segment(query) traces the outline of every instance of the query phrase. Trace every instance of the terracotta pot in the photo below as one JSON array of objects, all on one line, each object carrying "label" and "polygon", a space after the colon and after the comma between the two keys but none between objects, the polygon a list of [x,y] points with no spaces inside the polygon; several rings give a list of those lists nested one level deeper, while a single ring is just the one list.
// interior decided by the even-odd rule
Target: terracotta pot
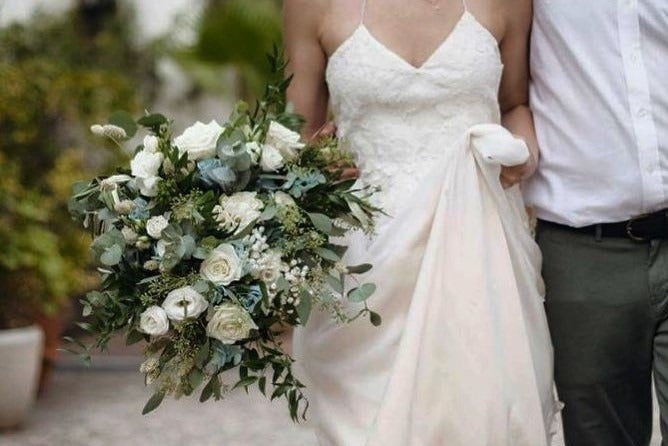
[{"label": "terracotta pot", "polygon": [[29,327],[4,330],[0,330],[0,428],[8,428],[17,426],[25,419],[35,400],[38,384],[42,355],[44,335],[42,330],[37,324]]},{"label": "terracotta pot", "polygon": [[61,337],[64,327],[63,315],[58,312],[52,315],[38,315],[35,319],[35,323],[41,327],[44,333],[44,339],[42,363],[38,391],[40,395],[46,392],[54,366],[56,360],[58,356],[58,350],[61,346]]}]

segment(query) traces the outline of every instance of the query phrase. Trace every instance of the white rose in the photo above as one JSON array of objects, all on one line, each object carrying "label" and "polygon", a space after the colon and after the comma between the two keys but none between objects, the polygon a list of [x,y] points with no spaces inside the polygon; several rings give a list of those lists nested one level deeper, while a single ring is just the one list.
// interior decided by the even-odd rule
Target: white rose
[{"label": "white rose", "polygon": [[131,163],[131,169],[132,175],[138,178],[149,178],[157,176],[159,170],[164,158],[163,153],[153,153],[143,150],[136,154]]},{"label": "white rose", "polygon": [[200,269],[201,276],[206,279],[217,285],[227,285],[240,279],[242,275],[242,263],[232,245],[228,244],[222,244],[212,250],[209,255],[202,263]]},{"label": "white rose", "polygon": [[284,159],[278,149],[271,145],[265,144],[263,147],[260,160],[260,166],[264,172],[273,172],[278,170],[283,167]]},{"label": "white rose", "polygon": [[228,230],[236,229],[236,233],[240,232],[260,216],[263,206],[263,202],[257,198],[255,192],[239,192],[229,196],[222,196],[220,200],[220,205],[215,207],[213,211],[220,226]]},{"label": "white rose", "polygon": [[170,320],[182,321],[187,318],[196,318],[208,308],[208,303],[203,296],[190,286],[187,286],[173,290],[169,293],[163,303],[162,306]]},{"label": "white rose", "polygon": [[145,333],[154,336],[160,336],[166,334],[169,329],[169,321],[166,313],[160,306],[151,306],[144,311],[140,316],[140,330]]},{"label": "white rose", "polygon": [[271,121],[266,137],[265,143],[276,148],[286,160],[291,160],[295,158],[299,150],[305,146],[300,140],[301,139],[300,135],[275,121]]},{"label": "white rose", "polygon": [[260,159],[262,151],[261,145],[258,142],[252,141],[245,145],[246,152],[250,155],[252,164],[257,165]]},{"label": "white rose", "polygon": [[185,130],[182,134],[174,139],[174,143],[178,148],[181,154],[187,152],[190,160],[196,160],[214,157],[216,152],[216,145],[218,139],[224,130],[214,119],[208,125],[198,121],[193,125]]},{"label": "white rose", "polygon": [[276,191],[278,192],[275,192],[273,197],[276,204],[280,206],[296,206],[296,203],[294,199],[290,195],[286,193],[281,191]]},{"label": "white rose", "polygon": [[214,311],[207,325],[206,331],[208,336],[219,340],[225,344],[231,344],[249,337],[251,331],[258,328],[248,311],[236,304],[227,302],[215,307]]},{"label": "white rose", "polygon": [[160,239],[163,230],[169,226],[169,220],[163,216],[154,216],[149,219],[146,224],[146,230],[148,234],[155,239]]},{"label": "white rose", "polygon": [[158,185],[162,178],[155,176],[154,177],[142,178],[136,178],[136,184],[139,189],[141,194],[147,197],[153,197],[157,196],[158,192]]},{"label": "white rose", "polygon": [[151,153],[155,153],[158,152],[159,148],[159,138],[154,135],[146,135],[143,140],[143,142],[144,150]]}]

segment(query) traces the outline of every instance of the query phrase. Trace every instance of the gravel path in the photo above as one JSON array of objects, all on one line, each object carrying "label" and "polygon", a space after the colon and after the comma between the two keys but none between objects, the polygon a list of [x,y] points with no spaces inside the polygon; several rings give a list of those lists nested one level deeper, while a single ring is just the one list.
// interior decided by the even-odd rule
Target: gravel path
[{"label": "gravel path", "polygon": [[[316,446],[316,440],[309,426],[292,424],[282,402],[268,403],[259,393],[249,396],[237,392],[224,401],[199,404],[195,398],[185,398],[178,401],[166,401],[155,412],[141,417],[140,411],[149,395],[144,387],[139,374],[132,370],[134,364],[122,365],[107,363],[104,370],[84,370],[66,367],[57,369],[47,395],[41,398],[27,423],[19,430],[0,435],[0,446],[113,446],[117,445],[166,446],[248,446],[270,444],[274,446]],[[560,435],[552,446],[564,446]],[[651,445],[659,446],[660,442],[656,438]]]}]

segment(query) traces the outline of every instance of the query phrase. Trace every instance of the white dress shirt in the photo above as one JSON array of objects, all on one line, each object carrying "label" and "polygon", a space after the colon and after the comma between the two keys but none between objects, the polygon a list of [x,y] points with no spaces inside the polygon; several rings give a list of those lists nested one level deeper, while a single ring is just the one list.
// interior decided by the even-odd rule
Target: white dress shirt
[{"label": "white dress shirt", "polygon": [[668,207],[668,0],[535,0],[531,53],[531,101],[541,153],[539,171],[524,187],[527,204],[535,207],[538,218],[576,227],[623,220]]}]

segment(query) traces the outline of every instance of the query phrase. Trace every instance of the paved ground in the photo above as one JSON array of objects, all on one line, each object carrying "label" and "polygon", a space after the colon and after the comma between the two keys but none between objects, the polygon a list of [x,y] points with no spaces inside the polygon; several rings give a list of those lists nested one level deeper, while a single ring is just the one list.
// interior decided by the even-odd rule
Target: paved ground
[{"label": "paved ground", "polygon": [[[129,357],[113,360],[97,361],[98,370],[83,370],[66,361],[57,369],[47,394],[39,400],[29,420],[20,430],[0,435],[0,446],[183,446],[249,446],[270,444],[274,446],[314,446],[317,442],[308,426],[292,424],[281,402],[269,403],[260,395],[235,394],[225,401],[202,404],[189,397],[178,401],[165,401],[157,411],[145,416],[140,414],[143,405],[149,396],[135,367],[138,359]],[[564,446],[560,435],[552,446]],[[652,444],[658,446],[659,442],[657,438]]]}]

